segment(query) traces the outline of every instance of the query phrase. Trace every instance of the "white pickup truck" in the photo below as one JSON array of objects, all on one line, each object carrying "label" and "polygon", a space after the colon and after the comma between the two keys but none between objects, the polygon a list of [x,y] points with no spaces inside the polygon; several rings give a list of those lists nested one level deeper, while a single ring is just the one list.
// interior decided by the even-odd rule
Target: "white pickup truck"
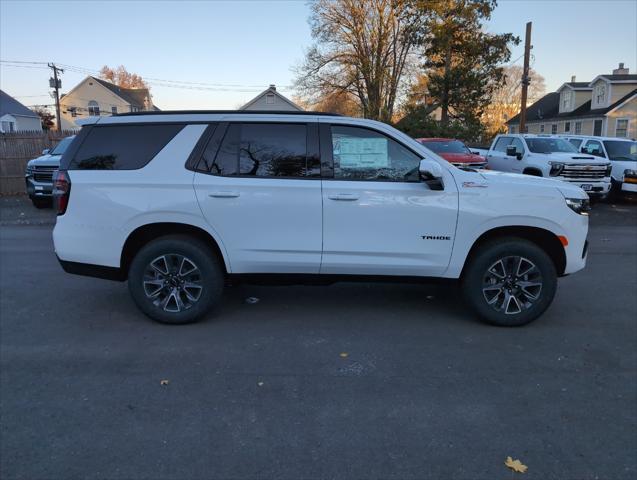
[{"label": "white pickup truck", "polygon": [[598,158],[594,156],[580,153],[571,143],[562,138],[541,135],[523,134],[502,134],[495,138],[487,154],[488,167],[493,170],[545,177],[550,177],[577,185],[587,192],[589,196],[603,197],[607,196],[611,188],[611,164],[608,160]]}]

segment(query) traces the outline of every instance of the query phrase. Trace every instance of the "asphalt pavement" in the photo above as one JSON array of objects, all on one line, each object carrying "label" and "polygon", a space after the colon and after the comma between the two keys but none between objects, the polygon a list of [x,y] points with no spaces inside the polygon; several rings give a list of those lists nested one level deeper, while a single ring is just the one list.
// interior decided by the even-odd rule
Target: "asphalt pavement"
[{"label": "asphalt pavement", "polygon": [[[29,222],[31,206],[4,200],[0,230],[0,479],[343,479],[366,478],[401,479],[633,479],[637,477],[637,205],[596,205],[591,220],[589,263],[584,271],[560,280],[556,300],[543,317],[525,328],[505,329],[483,325],[462,305],[454,287],[388,284],[341,284],[313,287],[238,286],[228,289],[222,306],[203,323],[185,326],[165,326],[151,322],[136,309],[124,284],[64,274],[54,257],[51,236],[51,212],[38,212],[38,227]],[[526,474],[514,473],[503,464],[508,455],[528,466]]]}]

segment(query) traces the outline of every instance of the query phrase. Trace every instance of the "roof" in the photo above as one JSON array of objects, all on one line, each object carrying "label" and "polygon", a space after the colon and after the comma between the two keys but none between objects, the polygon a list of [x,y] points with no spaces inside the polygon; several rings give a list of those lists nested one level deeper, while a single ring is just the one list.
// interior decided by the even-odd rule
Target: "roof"
[{"label": "roof", "polygon": [[5,92],[0,89],[0,117],[8,114],[17,116],[30,117],[38,118],[38,115],[16,100]]},{"label": "roof", "polygon": [[273,94],[286,103],[295,109],[303,112],[303,109],[287,98],[276,91],[276,87],[272,85],[271,86],[259,94],[247,103],[240,107],[240,110],[244,110],[249,108],[252,104],[256,103],[259,99],[268,94]]},{"label": "roof", "polygon": [[631,82],[637,82],[637,74],[602,74],[594,78],[589,84],[590,85],[594,84],[598,79],[602,78],[611,82],[611,83],[616,82],[630,83]]},{"label": "roof", "polygon": [[126,112],[113,115],[118,117],[127,116],[167,115],[196,114],[239,114],[248,116],[257,114],[275,115],[318,116],[331,116],[342,117],[343,115],[337,113],[314,111],[285,111],[263,110],[160,110],[155,111]]},{"label": "roof", "polygon": [[[526,122],[531,121],[554,117],[559,113],[559,100],[560,94],[557,92],[551,92],[544,96],[527,108],[526,115]],[[508,124],[515,123],[519,123],[519,113],[506,122]]]},{"label": "roof", "polygon": [[94,80],[130,104],[141,108],[145,108],[145,104],[144,100],[147,98],[152,102],[148,88],[138,88],[134,89],[121,87],[101,79],[94,77],[90,77]]},{"label": "roof", "polygon": [[[637,88],[636,88],[609,106],[604,108],[595,109],[591,110],[591,100],[589,100],[571,112],[567,112],[559,113],[559,94],[556,92],[549,93],[529,107],[527,109],[527,121],[549,120],[575,117],[580,118],[602,116],[613,110],[637,94]],[[506,124],[515,124],[519,123],[519,114],[510,119]]]},{"label": "roof", "polygon": [[559,92],[565,87],[569,86],[568,87],[574,90],[592,90],[592,87],[589,86],[591,82],[567,82],[563,84],[555,91]]}]

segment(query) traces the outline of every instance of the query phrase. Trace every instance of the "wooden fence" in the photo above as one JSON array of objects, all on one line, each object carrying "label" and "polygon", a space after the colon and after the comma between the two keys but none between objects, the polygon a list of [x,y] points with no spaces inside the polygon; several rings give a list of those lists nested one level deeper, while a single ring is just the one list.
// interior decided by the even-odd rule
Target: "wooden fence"
[{"label": "wooden fence", "polygon": [[44,149],[50,149],[59,143],[64,138],[78,132],[70,131],[42,131],[22,132],[0,134],[0,195],[20,193],[25,193],[25,184],[24,177],[26,165],[28,161],[41,155]]}]

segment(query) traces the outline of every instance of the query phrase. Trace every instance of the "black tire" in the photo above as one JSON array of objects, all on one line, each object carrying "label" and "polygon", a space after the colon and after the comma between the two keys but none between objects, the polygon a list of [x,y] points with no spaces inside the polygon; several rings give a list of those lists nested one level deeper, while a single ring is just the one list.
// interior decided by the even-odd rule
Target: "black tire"
[{"label": "black tire", "polygon": [[35,198],[31,198],[32,203],[34,207],[39,209],[50,208],[52,207],[52,200],[47,198],[43,198],[33,197]]},{"label": "black tire", "polygon": [[[129,291],[136,304],[148,317],[161,323],[172,324],[187,324],[199,320],[219,303],[223,289],[225,277],[220,261],[210,246],[196,238],[184,235],[171,235],[156,239],[141,248],[132,261],[129,269],[128,280]],[[165,305],[162,303],[168,298]]]},{"label": "black tire", "polygon": [[[524,239],[513,237],[507,237],[487,242],[480,246],[468,261],[461,280],[462,291],[466,301],[482,320],[492,325],[512,327],[526,325],[540,316],[550,305],[555,295],[557,286],[557,275],[555,265],[547,253],[535,244]],[[526,271],[526,275],[517,275]]]}]

